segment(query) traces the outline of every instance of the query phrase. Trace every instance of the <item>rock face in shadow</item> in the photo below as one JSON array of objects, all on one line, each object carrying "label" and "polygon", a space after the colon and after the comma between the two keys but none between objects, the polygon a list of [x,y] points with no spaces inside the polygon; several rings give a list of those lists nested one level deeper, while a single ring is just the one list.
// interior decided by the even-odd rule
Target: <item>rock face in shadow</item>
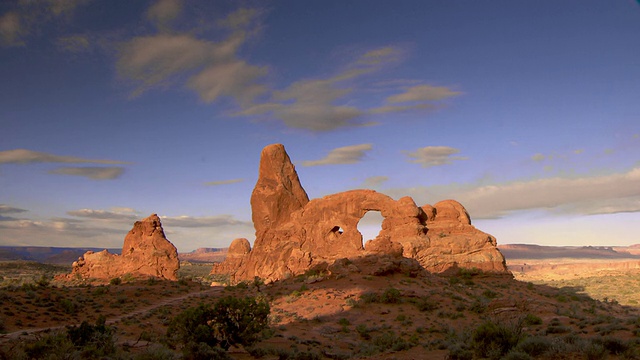
[{"label": "rock face in shadow", "polygon": [[170,280],[177,280],[177,272],[179,268],[179,263],[177,249],[165,236],[159,217],[154,214],[140,221],[136,221],[133,227],[125,237],[121,255],[112,254],[105,250],[98,252],[88,251],[73,264],[71,273],[65,277],[70,280],[79,279],[87,279],[108,280],[126,275],[136,278],[149,277]]},{"label": "rock face in shadow", "polygon": [[[258,180],[251,199],[256,238],[253,249],[241,255],[237,254],[214,266],[212,273],[230,273],[232,283],[257,277],[269,282],[301,274],[311,269],[326,270],[333,272],[360,272],[373,274],[397,271],[417,271],[414,265],[431,272],[444,272],[451,269],[475,267],[485,271],[507,272],[505,260],[496,247],[495,238],[472,227],[467,211],[460,204],[452,200],[442,201],[433,206],[418,207],[410,196],[396,200],[372,190],[354,190],[331,195],[310,201],[282,144],[268,145],[262,152]],[[383,217],[382,228],[377,237],[363,245],[362,236],[357,227],[358,223],[368,211],[379,211]],[[356,264],[367,264],[358,268]]]}]

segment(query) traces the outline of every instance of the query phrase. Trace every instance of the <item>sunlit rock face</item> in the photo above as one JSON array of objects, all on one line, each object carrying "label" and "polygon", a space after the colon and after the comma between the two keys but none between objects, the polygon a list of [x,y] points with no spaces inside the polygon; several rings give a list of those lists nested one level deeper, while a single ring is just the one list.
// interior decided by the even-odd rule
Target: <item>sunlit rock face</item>
[{"label": "sunlit rock face", "polygon": [[[268,282],[302,274],[311,269],[320,269],[335,272],[347,271],[352,272],[379,273],[395,268],[404,271],[416,271],[416,263],[423,270],[439,273],[458,268],[475,268],[492,272],[507,272],[505,259],[496,247],[495,238],[473,227],[467,212],[461,204],[452,200],[441,201],[434,206],[426,205],[419,208],[409,196],[396,200],[372,190],[352,190],[309,201],[292,163],[282,144],[268,145],[262,152],[258,180],[251,197],[251,201],[256,237],[253,249],[247,252],[248,242],[242,246],[232,243],[232,248],[243,248],[213,268],[212,273],[229,273],[233,282],[252,280],[257,276]],[[383,217],[382,228],[377,237],[364,244],[357,224],[368,211],[379,211]]]},{"label": "sunlit rock face", "polygon": [[154,214],[140,221],[136,221],[133,227],[125,237],[121,255],[112,254],[105,250],[98,252],[87,252],[73,264],[72,273],[66,276],[67,279],[74,280],[87,279],[108,280],[126,275],[135,278],[152,277],[169,280],[177,280],[177,272],[179,268],[179,263],[177,249],[166,237],[159,217]]}]

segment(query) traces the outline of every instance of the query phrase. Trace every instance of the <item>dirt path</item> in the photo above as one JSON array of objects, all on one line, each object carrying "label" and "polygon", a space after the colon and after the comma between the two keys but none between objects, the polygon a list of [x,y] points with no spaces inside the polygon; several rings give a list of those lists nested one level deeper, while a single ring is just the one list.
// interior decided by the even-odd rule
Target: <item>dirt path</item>
[{"label": "dirt path", "polygon": [[[208,289],[200,291],[163,299],[156,303],[130,312],[113,317],[107,318],[105,324],[110,325],[114,324],[125,318],[143,314],[159,307],[172,304],[192,297],[209,295],[221,293],[225,289],[222,287],[213,287]],[[37,333],[46,331],[62,329],[68,326],[78,326],[81,324],[66,324],[57,326],[49,327],[35,328],[19,330],[4,334],[0,334],[0,343],[13,339],[17,339],[21,336],[30,335]]]}]

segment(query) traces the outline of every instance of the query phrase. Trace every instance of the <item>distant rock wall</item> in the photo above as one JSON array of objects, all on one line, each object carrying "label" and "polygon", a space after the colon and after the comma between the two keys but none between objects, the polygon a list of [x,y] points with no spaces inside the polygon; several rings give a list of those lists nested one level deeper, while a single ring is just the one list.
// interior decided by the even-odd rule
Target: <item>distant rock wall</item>
[{"label": "distant rock wall", "polygon": [[[396,200],[372,190],[352,190],[309,201],[283,144],[268,145],[262,152],[258,180],[251,199],[256,238],[253,249],[247,251],[248,243],[245,238],[238,247],[243,251],[236,251],[222,263],[213,267],[212,273],[228,273],[235,282],[259,277],[268,282],[301,274],[310,269],[326,269],[330,271],[360,271],[352,260],[365,265],[374,273],[393,264],[411,269],[412,264],[401,259],[413,259],[429,272],[444,272],[451,269],[473,267],[492,272],[507,272],[505,260],[496,247],[495,238],[473,227],[467,212],[461,204],[452,200],[442,201],[433,206],[418,207],[410,196]],[[383,217],[382,229],[377,237],[363,245],[362,236],[356,225],[368,211],[380,211]]]},{"label": "distant rock wall", "polygon": [[180,267],[177,250],[173,244],[166,238],[159,217],[154,214],[141,221],[137,221],[125,237],[121,255],[112,254],[105,250],[98,252],[88,251],[73,264],[71,274],[65,276],[66,280],[89,279],[106,280],[127,275],[134,277],[152,277],[169,280],[177,280],[177,272]]}]

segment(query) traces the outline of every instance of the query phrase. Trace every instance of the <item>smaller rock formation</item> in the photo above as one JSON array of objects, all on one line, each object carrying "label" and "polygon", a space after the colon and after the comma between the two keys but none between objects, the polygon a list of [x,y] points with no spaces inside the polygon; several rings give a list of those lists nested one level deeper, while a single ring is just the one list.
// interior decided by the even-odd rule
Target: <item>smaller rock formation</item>
[{"label": "smaller rock formation", "polygon": [[122,255],[112,254],[105,250],[98,252],[88,251],[73,264],[71,274],[65,276],[66,280],[87,279],[108,280],[126,275],[136,278],[147,277],[152,277],[169,280],[177,280],[177,272],[180,267],[176,248],[165,236],[159,217],[154,214],[140,221],[136,221],[130,232],[126,235],[122,251]]},{"label": "smaller rock formation", "polygon": [[226,257],[223,262],[214,264],[213,266],[214,270],[211,272],[220,274],[229,273],[233,273],[242,266],[244,260],[247,254],[251,251],[251,247],[249,241],[245,238],[239,238],[234,240],[233,240],[228,249]]}]

